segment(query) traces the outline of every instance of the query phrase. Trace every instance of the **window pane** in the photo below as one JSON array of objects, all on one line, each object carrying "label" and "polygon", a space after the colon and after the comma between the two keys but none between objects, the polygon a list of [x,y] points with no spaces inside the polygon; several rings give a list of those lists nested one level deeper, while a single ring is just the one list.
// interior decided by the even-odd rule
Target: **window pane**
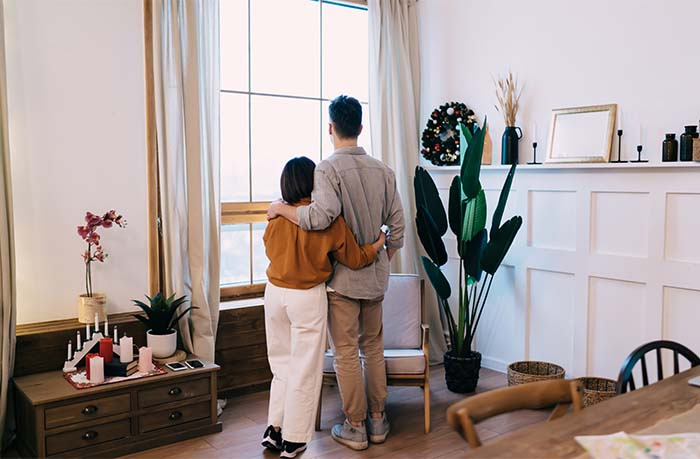
[{"label": "window pane", "polygon": [[355,5],[347,5],[328,3],[324,3],[322,9],[323,33],[323,97],[331,99],[341,94],[351,95],[361,101],[368,101],[368,12],[364,9],[360,9]]},{"label": "window pane", "polygon": [[248,95],[221,93],[220,103],[221,125],[221,202],[246,202],[250,201],[249,158],[248,102]]},{"label": "window pane", "polygon": [[[358,145],[363,147],[369,155],[372,155],[371,140],[370,134],[369,109],[368,104],[362,104],[362,115],[363,129],[361,134],[358,139]],[[321,125],[323,140],[323,158],[326,158],[332,154],[334,150],[331,137],[328,134],[329,117],[328,112],[329,102],[323,102],[323,121]]]},{"label": "window pane", "polygon": [[248,91],[248,0],[221,0],[220,7],[220,83],[223,90]]},{"label": "window pane", "polygon": [[264,232],[268,222],[263,222],[261,223],[256,223],[252,225],[252,240],[253,248],[252,252],[253,260],[253,283],[267,282],[266,271],[270,260],[266,257],[263,239]]},{"label": "window pane", "polygon": [[307,0],[254,0],[251,4],[251,75],[253,92],[319,97],[320,89],[320,8],[318,2]]},{"label": "window pane", "polygon": [[268,201],[281,197],[279,184],[282,168],[289,159],[296,156],[306,156],[318,163],[320,150],[319,128],[320,118],[318,101],[262,96],[252,96],[252,177],[253,201]]},{"label": "window pane", "polygon": [[242,284],[246,285],[250,283],[250,239],[251,235],[250,228],[250,224],[239,224],[235,225],[222,225],[221,238],[221,264],[220,281],[221,285],[238,285]]}]

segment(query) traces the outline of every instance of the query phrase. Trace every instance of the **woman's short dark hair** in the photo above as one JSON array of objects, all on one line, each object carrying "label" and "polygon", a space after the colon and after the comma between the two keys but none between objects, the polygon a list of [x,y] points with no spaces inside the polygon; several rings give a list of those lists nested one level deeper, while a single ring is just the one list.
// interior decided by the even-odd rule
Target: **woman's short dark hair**
[{"label": "woman's short dark hair", "polygon": [[282,197],[287,203],[292,204],[298,203],[301,199],[310,197],[313,190],[314,180],[315,163],[307,157],[295,157],[287,162],[283,169],[280,181]]},{"label": "woman's short dark hair", "polygon": [[362,107],[358,100],[352,97],[341,95],[331,101],[329,108],[329,118],[334,124],[337,135],[341,138],[357,138],[360,134],[362,123]]}]

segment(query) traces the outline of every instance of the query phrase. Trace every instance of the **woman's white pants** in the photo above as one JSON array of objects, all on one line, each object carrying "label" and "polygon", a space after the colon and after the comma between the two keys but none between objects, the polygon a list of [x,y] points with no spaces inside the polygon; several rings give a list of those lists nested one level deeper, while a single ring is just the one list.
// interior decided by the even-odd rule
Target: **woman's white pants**
[{"label": "woman's white pants", "polygon": [[297,443],[307,443],[311,440],[322,381],[323,361],[326,343],[327,313],[328,307],[325,283],[306,290],[292,289],[278,287],[268,282],[265,292],[264,305],[268,358],[273,377],[271,385],[268,418],[268,424],[281,427],[284,440]]}]

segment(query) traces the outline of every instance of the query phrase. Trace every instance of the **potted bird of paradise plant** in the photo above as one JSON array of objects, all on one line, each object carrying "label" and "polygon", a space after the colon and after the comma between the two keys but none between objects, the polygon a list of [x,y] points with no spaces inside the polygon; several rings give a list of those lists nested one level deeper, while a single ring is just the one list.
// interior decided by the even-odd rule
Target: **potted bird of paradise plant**
[{"label": "potted bird of paradise plant", "polygon": [[107,294],[93,291],[92,282],[92,263],[97,262],[104,263],[108,256],[104,251],[101,241],[101,237],[97,230],[101,228],[108,229],[114,227],[126,228],[126,221],[122,215],[118,215],[113,209],[101,216],[86,211],[85,224],[77,227],[77,233],[87,245],[86,249],[82,255],[85,266],[85,293],[80,295],[78,299],[78,320],[82,323],[90,323],[97,313],[100,321],[104,321],[106,316],[105,307]]},{"label": "potted bird of paradise plant", "polygon": [[[414,188],[417,211],[416,222],[418,235],[427,255],[421,257],[425,272],[436,292],[438,301],[446,317],[450,341],[448,350],[444,355],[445,378],[449,390],[460,393],[467,393],[475,391],[481,365],[481,354],[473,349],[473,343],[488,297],[495,274],[511,246],[522,224],[522,217],[516,215],[503,223],[501,222],[517,164],[512,165],[505,180],[492,220],[490,231],[486,230],[486,197],[479,180],[486,128],[486,119],[482,128],[475,127],[473,133],[460,124],[460,145],[462,162],[459,175],[455,176],[450,186],[448,212],[444,208],[434,181],[426,170],[418,166],[414,178]],[[448,255],[442,239],[449,227],[457,239],[457,249],[459,257],[459,287],[457,316],[454,315],[448,301],[452,293],[450,284],[440,268],[448,262]]]}]

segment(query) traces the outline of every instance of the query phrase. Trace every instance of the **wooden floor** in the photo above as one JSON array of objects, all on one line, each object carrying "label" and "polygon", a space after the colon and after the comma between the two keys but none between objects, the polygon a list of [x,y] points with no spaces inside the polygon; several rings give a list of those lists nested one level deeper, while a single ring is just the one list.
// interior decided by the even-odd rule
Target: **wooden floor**
[{"label": "wooden floor", "polygon": [[[432,432],[426,436],[423,432],[423,412],[422,389],[410,387],[389,388],[387,412],[392,426],[392,431],[386,442],[380,445],[372,445],[365,451],[355,452],[335,442],[330,436],[330,429],[334,423],[343,422],[337,388],[324,389],[324,397],[321,433],[317,431],[301,459],[324,458],[373,458],[378,457],[401,458],[450,458],[462,456],[470,447],[446,424],[445,411],[450,404],[461,399],[462,395],[451,393],[445,388],[443,367],[433,367],[431,371],[432,421]],[[264,451],[260,445],[261,436],[266,426],[268,391],[228,399],[228,406],[221,417],[224,432],[138,453],[127,457],[134,458],[273,458],[279,455]],[[516,413],[502,415],[483,422],[477,428],[482,440],[491,440],[503,434],[533,423],[544,421],[550,413],[541,411],[521,411]],[[482,368],[477,393],[506,386],[506,375]]]}]

